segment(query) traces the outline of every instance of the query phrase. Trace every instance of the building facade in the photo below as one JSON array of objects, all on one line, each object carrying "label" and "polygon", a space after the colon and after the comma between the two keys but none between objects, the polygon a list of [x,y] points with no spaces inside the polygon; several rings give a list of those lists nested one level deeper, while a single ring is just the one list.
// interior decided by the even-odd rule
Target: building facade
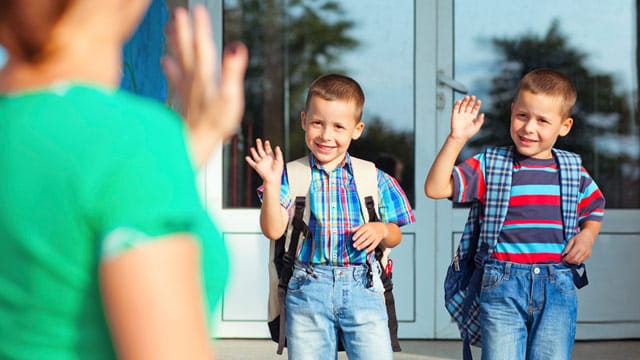
[{"label": "building facade", "polygon": [[[578,339],[640,338],[640,309],[636,300],[640,294],[640,263],[635,259],[640,250],[640,121],[638,101],[638,9],[636,1],[625,0],[606,5],[596,0],[586,0],[579,3],[544,0],[534,2],[451,0],[333,0],[206,0],[214,20],[213,28],[218,44],[240,39],[249,46],[251,59],[246,82],[247,108],[240,132],[213,158],[199,176],[203,198],[223,231],[232,256],[232,276],[221,307],[216,314],[216,337],[267,338],[268,241],[259,231],[259,204],[255,190],[260,180],[243,161],[246,153],[257,137],[267,138],[284,149],[287,161],[305,154],[300,118],[307,85],[320,73],[342,72],[358,80],[365,91],[364,136],[352,145],[351,154],[368,159],[391,158],[401,164],[394,169],[415,210],[416,223],[403,228],[403,242],[393,251],[395,292],[401,339],[434,339],[458,338],[458,333],[443,306],[443,283],[445,274],[466,219],[467,209],[453,207],[451,202],[427,200],[422,191],[425,175],[448,131],[452,103],[466,93],[481,97],[487,118],[484,129],[464,151],[460,161],[488,145],[507,143],[510,104],[519,78],[533,68],[552,67],[572,76],[578,87],[578,103],[574,111],[575,125],[568,137],[557,146],[580,153],[585,166],[608,198],[604,225],[587,264],[591,285],[579,291]],[[185,1],[155,0],[145,24],[158,29],[176,4],[189,5]],[[141,66],[132,70],[137,88],[144,88],[144,79],[162,76]],[[151,40],[134,37],[128,47],[162,46],[162,34]],[[148,94],[163,99],[171,94]],[[131,79],[122,83],[130,87]]]}]

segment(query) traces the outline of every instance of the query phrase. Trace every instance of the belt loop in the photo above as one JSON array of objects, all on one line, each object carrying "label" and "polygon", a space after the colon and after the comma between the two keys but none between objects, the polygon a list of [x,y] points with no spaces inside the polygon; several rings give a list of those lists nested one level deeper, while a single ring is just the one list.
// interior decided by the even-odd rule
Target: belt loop
[{"label": "belt loop", "polygon": [[504,280],[509,280],[510,271],[511,267],[512,264],[510,262],[506,262],[504,268]]},{"label": "belt loop", "polygon": [[547,266],[549,274],[550,283],[553,284],[555,283],[555,277],[557,272],[556,269],[553,264],[552,264],[547,265]]}]

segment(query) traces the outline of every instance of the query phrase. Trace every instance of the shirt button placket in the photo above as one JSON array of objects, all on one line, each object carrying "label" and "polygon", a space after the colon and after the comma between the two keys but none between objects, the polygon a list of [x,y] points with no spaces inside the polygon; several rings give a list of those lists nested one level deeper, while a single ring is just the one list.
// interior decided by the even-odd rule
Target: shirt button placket
[{"label": "shirt button placket", "polygon": [[[329,224],[334,225],[335,220],[333,217],[337,205],[335,199],[333,198],[333,194],[332,190],[336,181],[334,177],[336,172],[334,171],[329,174],[328,188],[327,190],[329,194],[329,200],[331,209],[329,211]],[[337,240],[337,228],[333,227],[331,230],[330,240],[331,244],[331,262],[335,264],[337,263],[337,249],[335,245]]]},{"label": "shirt button placket", "polygon": [[[333,248],[331,253],[332,261],[333,263],[337,263],[337,249],[335,248]],[[337,228],[333,228],[332,231],[332,238],[335,239],[337,238]]]}]

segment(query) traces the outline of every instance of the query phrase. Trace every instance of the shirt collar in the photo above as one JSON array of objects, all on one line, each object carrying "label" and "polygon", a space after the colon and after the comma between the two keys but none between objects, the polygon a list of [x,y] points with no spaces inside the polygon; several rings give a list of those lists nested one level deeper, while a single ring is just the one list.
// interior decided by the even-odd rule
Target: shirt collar
[{"label": "shirt collar", "polygon": [[[342,161],[336,168],[344,167],[351,175],[353,173],[352,168],[351,158],[349,153],[346,153],[345,157]],[[312,152],[309,152],[309,162],[312,168],[317,168],[317,169],[325,171],[321,164],[320,165]]]}]

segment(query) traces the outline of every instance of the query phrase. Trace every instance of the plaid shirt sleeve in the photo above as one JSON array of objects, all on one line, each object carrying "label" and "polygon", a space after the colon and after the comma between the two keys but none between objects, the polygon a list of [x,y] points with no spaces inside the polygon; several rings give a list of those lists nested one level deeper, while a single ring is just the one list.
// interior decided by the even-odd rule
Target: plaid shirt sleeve
[{"label": "plaid shirt sleeve", "polygon": [[[286,174],[286,168],[283,172],[281,183],[280,198],[280,204],[288,211],[292,205],[292,200],[289,194],[288,178]],[[264,185],[260,185],[257,189],[257,194],[261,203],[263,199]]]},{"label": "plaid shirt sleeve", "polygon": [[394,178],[380,170],[377,171],[378,186],[380,194],[379,205],[379,211],[382,222],[387,223],[394,223],[399,226],[414,223],[415,221],[414,215],[409,202],[404,192],[397,181]]}]

